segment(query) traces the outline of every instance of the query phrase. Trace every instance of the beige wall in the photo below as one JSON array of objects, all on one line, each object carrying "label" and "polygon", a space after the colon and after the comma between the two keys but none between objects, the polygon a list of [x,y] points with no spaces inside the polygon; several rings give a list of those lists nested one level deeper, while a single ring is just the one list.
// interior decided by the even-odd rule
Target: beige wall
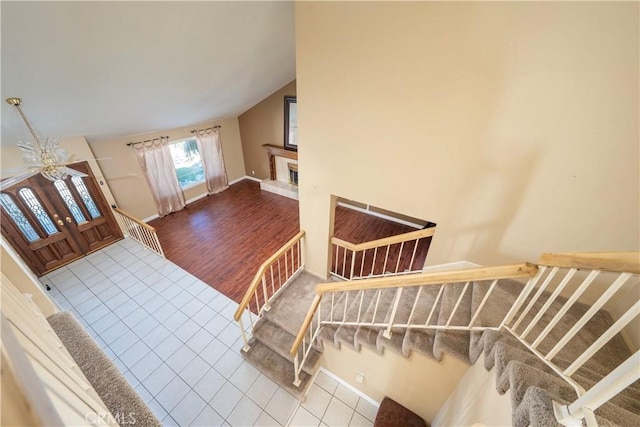
[{"label": "beige wall", "polygon": [[333,194],[438,223],[427,264],[464,260],[488,265],[518,260],[536,260],[541,252],[639,250],[639,86],[638,3],[576,3],[300,2],[296,6],[296,40],[299,140],[301,228],[307,231],[307,268],[318,275],[326,273],[330,199]]},{"label": "beige wall", "polygon": [[261,179],[269,179],[269,164],[266,152],[262,145],[269,144],[283,146],[284,142],[284,96],[296,96],[296,82],[293,81],[268,97],[238,117],[239,124],[242,141],[242,147],[244,158],[245,174]]},{"label": "beige wall", "polygon": [[[143,219],[156,215],[157,211],[147,184],[137,161],[133,148],[126,146],[127,142],[145,140],[162,136],[169,136],[170,140],[178,140],[192,136],[190,131],[216,125],[221,125],[220,133],[222,141],[225,164],[229,182],[244,176],[244,164],[237,118],[229,118],[211,121],[191,126],[120,138],[113,140],[91,143],[91,147],[98,158],[107,158],[99,161],[105,175],[106,180],[113,191],[118,206],[136,217]],[[206,193],[206,186],[204,183],[186,190],[184,194],[186,201]]]},{"label": "beige wall", "polygon": [[492,426],[501,427],[513,425],[512,416],[511,391],[501,394],[497,393],[496,386],[497,381],[496,376],[497,368],[487,372],[484,366],[484,355],[481,355],[474,365],[469,368],[465,375],[461,378],[453,392],[436,417],[430,423],[432,427],[465,426]]},{"label": "beige wall", "polygon": [[[321,365],[331,372],[368,396],[379,402],[387,395],[418,414],[430,423],[456,387],[458,382],[469,368],[467,364],[447,355],[439,362],[415,352],[408,358],[388,350],[381,355],[363,347],[359,353],[343,345],[340,351],[325,342]],[[365,375],[363,383],[355,382],[357,373]]]}]

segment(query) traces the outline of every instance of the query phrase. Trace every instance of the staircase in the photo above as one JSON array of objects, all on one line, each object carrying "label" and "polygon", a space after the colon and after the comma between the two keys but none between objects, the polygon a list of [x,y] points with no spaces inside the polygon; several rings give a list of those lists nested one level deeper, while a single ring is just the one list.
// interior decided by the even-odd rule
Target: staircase
[{"label": "staircase", "polygon": [[[618,366],[634,362],[637,371],[639,353],[633,355],[617,330],[603,347],[576,369],[571,378],[559,375],[584,354],[593,351],[593,343],[618,325],[607,312],[560,296],[563,284],[570,279],[557,276],[560,290],[546,289],[558,269],[547,271],[545,281],[534,291],[544,274],[528,270],[524,263],[520,273],[502,273],[504,278],[496,279],[490,274],[483,280],[463,280],[435,285],[387,287],[381,285],[398,278],[368,279],[318,285],[323,280],[303,272],[281,289],[269,303],[270,307],[255,324],[243,355],[254,365],[293,394],[302,399],[324,345],[345,346],[358,350],[363,346],[377,352],[392,351],[408,357],[413,350],[439,361],[445,352],[472,365],[482,354],[486,370],[496,369],[496,389],[502,394],[510,390],[513,410],[513,424],[517,426],[540,426],[557,425],[553,402],[569,404],[586,390],[590,390]],[[640,425],[640,383],[636,381],[596,410],[594,419],[598,425]],[[536,274],[526,286],[508,277]],[[410,285],[414,276],[431,277],[423,275],[406,275],[401,280]],[[551,365],[540,357],[554,350]],[[590,275],[581,283],[589,285],[596,275]],[[324,304],[318,304],[317,292],[324,296]],[[564,339],[569,342],[558,350],[556,345]],[[618,279],[610,288],[620,287],[623,280]],[[367,283],[374,288],[356,289]],[[575,332],[574,324],[583,326]],[[318,308],[308,313],[309,306]],[[569,278],[576,273],[571,268]],[[536,344],[532,350],[530,340]]]},{"label": "staircase", "polygon": [[294,384],[295,380],[294,372],[294,358],[290,354],[290,350],[294,343],[298,331],[306,316],[315,294],[315,286],[326,281],[303,271],[272,300],[271,307],[254,325],[252,337],[249,341],[249,350],[241,352],[247,360],[293,395],[302,400],[308,384],[315,371],[320,354],[317,350],[313,349],[303,366],[300,376],[301,383],[297,388]]}]

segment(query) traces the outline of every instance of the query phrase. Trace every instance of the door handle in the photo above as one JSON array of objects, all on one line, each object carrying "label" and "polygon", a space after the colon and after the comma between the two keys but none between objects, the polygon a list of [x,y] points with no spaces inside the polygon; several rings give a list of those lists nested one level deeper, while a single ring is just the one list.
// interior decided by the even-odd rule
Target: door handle
[{"label": "door handle", "polygon": [[62,220],[58,219],[57,222],[58,225],[60,226],[64,226],[64,222]]},{"label": "door handle", "polygon": [[71,223],[72,221],[73,220],[69,217],[67,217],[64,219],[68,222],[66,223]]}]

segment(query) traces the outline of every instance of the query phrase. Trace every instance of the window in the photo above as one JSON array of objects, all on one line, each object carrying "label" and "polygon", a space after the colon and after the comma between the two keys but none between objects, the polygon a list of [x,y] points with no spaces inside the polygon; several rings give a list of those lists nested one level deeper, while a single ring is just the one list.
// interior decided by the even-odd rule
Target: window
[{"label": "window", "polygon": [[204,170],[195,137],[186,139],[174,142],[169,145],[170,150],[174,163],[178,180],[182,189],[196,183],[204,182]]},{"label": "window", "polygon": [[39,235],[14,201],[8,194],[2,193],[0,195],[0,202],[2,206],[13,220],[30,244],[40,239]]},{"label": "window", "polygon": [[54,182],[54,184],[64,202],[73,216],[77,224],[81,224],[87,222],[85,217],[72,194],[71,193],[65,181],[59,180]]}]

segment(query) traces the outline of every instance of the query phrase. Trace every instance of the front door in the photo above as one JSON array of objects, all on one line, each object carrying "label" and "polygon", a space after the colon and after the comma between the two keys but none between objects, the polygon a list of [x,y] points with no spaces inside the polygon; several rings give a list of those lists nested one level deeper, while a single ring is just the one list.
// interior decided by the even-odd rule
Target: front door
[{"label": "front door", "polygon": [[69,177],[64,180],[52,182],[38,174],[4,190],[0,195],[2,210],[2,218],[1,225],[2,233],[36,274],[41,275],[122,238],[121,232],[105,199],[100,191],[87,163],[83,162],[70,166],[88,175],[87,177]]}]

